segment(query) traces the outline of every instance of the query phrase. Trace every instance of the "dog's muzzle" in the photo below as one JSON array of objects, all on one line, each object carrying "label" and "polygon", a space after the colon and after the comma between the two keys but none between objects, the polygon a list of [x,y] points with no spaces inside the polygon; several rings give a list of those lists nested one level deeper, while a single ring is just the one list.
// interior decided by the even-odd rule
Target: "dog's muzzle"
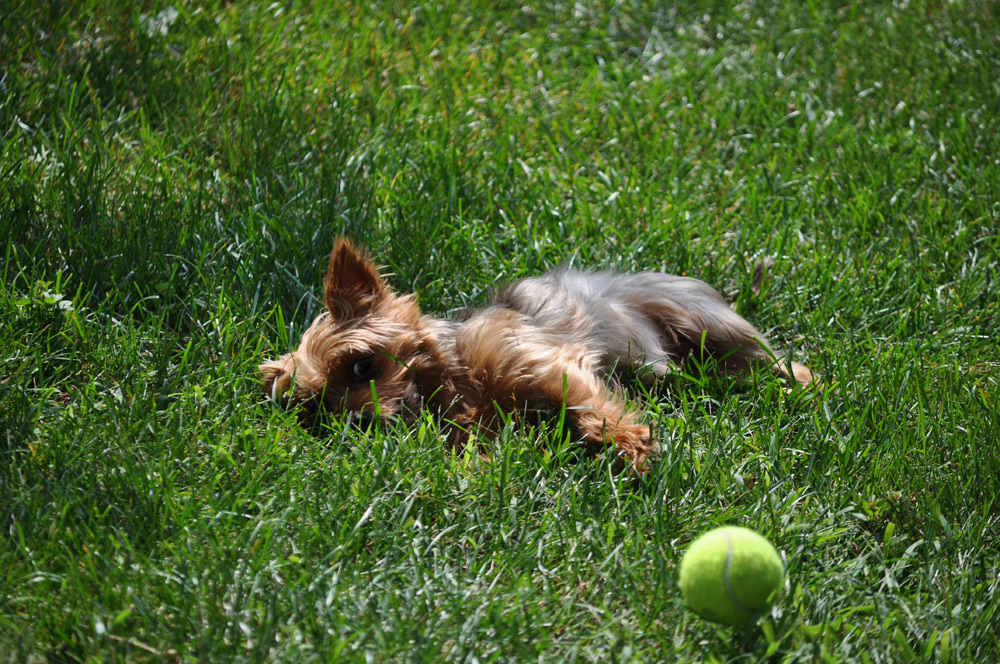
[{"label": "dog's muzzle", "polygon": [[351,412],[349,418],[349,422],[351,426],[357,429],[366,431],[370,430],[376,419],[373,413],[365,411],[359,412]]}]

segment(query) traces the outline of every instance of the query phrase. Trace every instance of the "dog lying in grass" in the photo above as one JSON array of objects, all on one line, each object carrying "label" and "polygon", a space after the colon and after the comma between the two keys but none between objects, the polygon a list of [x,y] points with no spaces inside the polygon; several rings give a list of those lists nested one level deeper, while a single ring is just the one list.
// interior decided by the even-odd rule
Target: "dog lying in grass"
[{"label": "dog lying in grass", "polygon": [[498,292],[489,306],[450,321],[422,314],[414,294],[399,295],[390,288],[371,260],[348,241],[340,238],[332,249],[324,284],[326,310],[313,321],[296,351],[260,366],[266,396],[284,406],[299,406],[300,421],[308,426],[320,415],[344,413],[354,425],[366,428],[378,419],[412,421],[427,408],[447,427],[450,443],[461,448],[473,433],[494,435],[506,415],[529,416],[540,405],[566,409],[567,416],[587,447],[615,446],[621,460],[641,470],[655,451],[649,426],[640,422],[605,381],[614,372],[629,371],[654,380],[677,370],[690,359],[711,359],[725,372],[738,378],[763,367],[790,382],[809,383],[813,379],[807,367],[776,354],[762,334],[728,306],[718,292],[700,280],[652,272],[632,274],[561,269],[510,284]]}]

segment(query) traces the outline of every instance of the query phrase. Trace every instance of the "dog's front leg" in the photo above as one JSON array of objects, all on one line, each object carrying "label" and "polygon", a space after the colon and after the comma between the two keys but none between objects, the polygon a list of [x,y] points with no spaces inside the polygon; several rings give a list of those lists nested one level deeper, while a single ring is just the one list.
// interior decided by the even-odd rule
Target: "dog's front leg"
[{"label": "dog's front leg", "polygon": [[487,427],[495,425],[497,411],[521,412],[540,402],[558,407],[565,404],[567,414],[586,444],[593,447],[615,446],[623,459],[640,470],[653,450],[649,427],[638,423],[635,413],[628,411],[620,399],[615,396],[598,374],[599,358],[587,348],[565,338],[555,331],[526,324],[522,314],[506,309],[494,309],[481,314],[460,328],[456,341],[458,353],[468,367],[472,384],[477,386],[467,400],[469,414],[465,417]]},{"label": "dog's front leg", "polygon": [[585,442],[588,446],[596,447],[613,444],[622,458],[637,469],[643,470],[653,449],[649,427],[638,422],[635,412],[627,410],[619,398],[611,392],[601,378],[595,373],[575,362],[565,362],[551,366],[543,375],[536,376],[539,380],[537,388],[545,400],[554,404],[565,404],[567,414]]},{"label": "dog's front leg", "polygon": [[649,427],[638,422],[635,413],[626,409],[624,404],[607,386],[596,372],[596,363],[590,361],[583,351],[574,347],[562,348],[548,346],[537,355],[524,347],[518,357],[523,363],[518,366],[508,366],[504,371],[493,374],[489,391],[495,395],[510,395],[509,399],[497,399],[496,405],[504,410],[520,410],[537,403],[546,403],[557,407],[565,405],[566,414],[588,447],[602,448],[607,445],[614,445],[623,461],[640,470],[645,468],[646,462],[653,449]]}]

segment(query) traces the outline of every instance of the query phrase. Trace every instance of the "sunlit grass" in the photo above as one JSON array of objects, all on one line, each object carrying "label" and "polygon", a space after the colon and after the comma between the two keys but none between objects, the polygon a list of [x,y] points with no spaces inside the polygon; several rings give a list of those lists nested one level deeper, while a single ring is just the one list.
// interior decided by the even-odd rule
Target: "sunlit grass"
[{"label": "sunlit grass", "polygon": [[[994,661],[999,657],[1000,497],[1000,349],[998,345],[1000,22],[992,3],[895,4],[685,3],[344,5],[241,3],[135,9],[128,3],[13,3],[0,24],[0,563],[0,656],[9,661]],[[363,434],[338,428],[322,442],[261,402],[255,370],[260,359],[289,350],[316,312],[326,254],[338,234],[367,246],[400,291],[418,291],[423,308],[443,315],[484,301],[493,285],[560,264],[660,270],[704,278],[736,301],[738,310],[815,369],[824,387],[788,392],[773,380],[735,389],[691,375],[646,392],[627,384],[662,444],[662,458],[640,482],[614,473],[611,458],[581,459],[572,434],[554,421],[527,432],[512,426],[484,453],[447,450],[433,421]],[[676,588],[676,563],[693,536],[722,523],[750,526],[769,536],[788,562],[785,593],[759,625],[738,631],[708,625],[685,609]],[[776,261],[763,295],[749,293],[753,264],[764,256]]]}]

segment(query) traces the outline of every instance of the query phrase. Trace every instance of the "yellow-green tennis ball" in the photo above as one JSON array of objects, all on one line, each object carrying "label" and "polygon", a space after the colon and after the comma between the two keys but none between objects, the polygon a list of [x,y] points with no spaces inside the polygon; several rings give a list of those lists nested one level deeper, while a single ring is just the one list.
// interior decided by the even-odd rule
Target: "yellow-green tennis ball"
[{"label": "yellow-green tennis ball", "polygon": [[772,597],[785,579],[782,559],[769,541],[752,530],[740,527],[721,527],[705,533],[691,544],[680,563],[679,583],[684,598],[690,608],[704,618],[719,623],[732,625],[745,623],[755,614],[769,607]]}]

